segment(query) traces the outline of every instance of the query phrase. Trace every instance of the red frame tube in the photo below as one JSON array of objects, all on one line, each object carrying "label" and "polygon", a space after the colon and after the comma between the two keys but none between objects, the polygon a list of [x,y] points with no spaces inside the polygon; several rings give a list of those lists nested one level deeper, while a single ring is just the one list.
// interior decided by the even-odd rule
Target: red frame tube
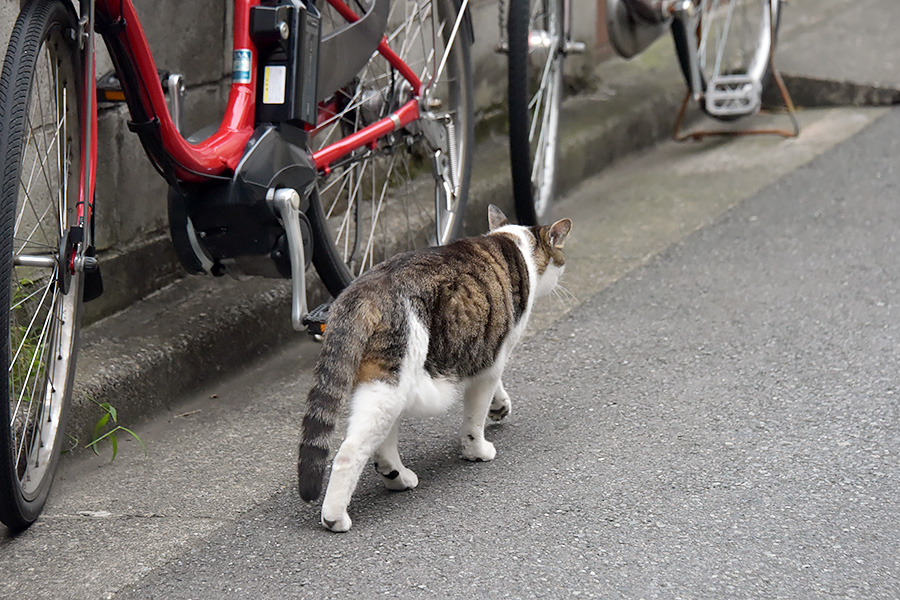
[{"label": "red frame tube", "polygon": [[[90,114],[80,114],[81,124],[81,132],[87,131],[86,123],[90,123],[90,144],[82,138],[81,143],[80,153],[81,167],[79,181],[79,200],[76,207],[76,224],[83,227],[91,219],[96,179],[97,149],[98,136],[97,131],[98,123],[96,87],[93,83],[95,79],[95,63],[85,57],[84,71],[85,75],[85,82],[90,82],[91,85],[84,85],[81,93],[83,97],[82,106],[86,106],[89,94],[92,98]],[[86,146],[90,146],[90,157],[87,156]],[[88,169],[89,177],[85,177],[84,169]],[[87,180],[89,189],[86,194],[85,185]],[[74,254],[71,260],[74,261]]]},{"label": "red frame tube", "polygon": [[[419,119],[419,99],[423,84],[415,73],[389,46],[385,36],[379,44],[377,50],[410,84],[414,97],[394,113],[314,153],[313,158],[318,170],[325,171],[336,161],[348,155],[355,150],[373,143],[378,139]],[[330,5],[345,19],[350,23],[358,21],[359,16],[341,0],[327,0]]]},{"label": "red frame tube", "polygon": [[144,84],[141,101],[149,113],[159,119],[162,139],[166,150],[181,168],[177,174],[187,180],[203,180],[205,175],[219,175],[233,170],[241,160],[246,144],[254,130],[256,91],[256,49],[249,35],[250,9],[261,0],[235,0],[233,37],[235,50],[251,50],[251,79],[249,83],[232,83],[229,98],[224,117],[217,132],[197,145],[187,142],[178,131],[169,113],[153,56],[139,19],[131,0],[98,0],[96,9],[113,21],[123,20],[126,24],[120,35],[128,48],[139,76]]},{"label": "red frame tube", "polygon": [[418,99],[410,100],[394,113],[348,136],[313,153],[314,162],[318,170],[323,171],[328,169],[330,165],[359,148],[373,143],[378,139],[417,120],[420,113]]},{"label": "red frame tube", "polygon": [[[149,114],[159,118],[161,139],[165,148],[177,165],[177,176],[188,181],[203,181],[209,176],[228,175],[238,166],[255,127],[257,51],[249,35],[250,8],[259,4],[261,0],[234,0],[233,49],[251,51],[250,83],[232,83],[228,102],[223,119],[217,132],[197,145],[187,142],[178,131],[169,113],[153,56],[136,11],[131,0],[97,0],[97,11],[113,22],[121,20],[126,24],[119,34],[127,48],[139,77],[144,84],[140,100]],[[418,101],[423,83],[404,61],[399,58],[383,38],[377,50],[410,83],[414,97],[394,113],[315,153],[314,158],[318,170],[327,170],[328,166],[359,148],[373,143],[378,139],[417,120],[420,115]],[[327,0],[348,23],[359,19],[358,15],[341,0]],[[97,164],[95,159],[90,161],[91,165]]]}]

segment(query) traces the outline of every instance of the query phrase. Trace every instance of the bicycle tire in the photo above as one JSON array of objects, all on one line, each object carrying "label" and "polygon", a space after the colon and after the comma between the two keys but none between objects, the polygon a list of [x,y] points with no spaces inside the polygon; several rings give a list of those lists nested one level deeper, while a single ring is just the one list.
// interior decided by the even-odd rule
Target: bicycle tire
[{"label": "bicycle tire", "polygon": [[546,216],[555,191],[558,154],[558,138],[559,116],[563,93],[563,69],[565,37],[563,33],[563,6],[561,0],[510,0],[508,11],[508,103],[509,145],[515,209],[519,222],[526,225],[537,225]]},{"label": "bicycle tire", "polygon": [[[739,43],[724,47],[722,60],[731,61],[731,66],[726,69],[733,73],[749,74],[758,79],[763,88],[767,87],[771,80],[770,52],[776,45],[781,13],[781,0],[745,0],[738,3],[745,12],[742,19],[747,31],[746,35],[742,35]],[[719,6],[718,0],[703,0],[698,8],[700,14],[698,24],[698,49],[701,65],[700,79],[704,94],[709,81],[714,73],[716,61],[704,60],[704,57],[716,56],[719,48],[717,41],[723,37],[721,29],[716,35],[715,24],[718,19],[715,14]],[[689,88],[691,83],[690,58],[686,23],[675,19],[672,24],[671,28],[677,56],[682,73]],[[770,1],[772,6],[772,24],[771,31],[774,35],[770,46],[769,42],[768,18],[760,10],[766,10]],[[708,112],[705,102],[701,101],[700,105],[702,110],[711,117],[724,121],[730,121],[740,117],[715,115]],[[753,26],[745,16],[748,5],[760,22]],[[702,40],[703,31],[714,33]],[[724,37],[728,40],[732,30],[729,26],[729,30]],[[710,52],[709,47],[703,48],[711,44],[717,51]]]},{"label": "bicycle tire", "polygon": [[[376,148],[362,148],[321,176],[308,216],[315,237],[313,259],[317,272],[331,294],[337,296],[352,280],[373,265],[399,252],[429,245],[444,244],[460,236],[468,197],[474,142],[473,97],[469,38],[461,28],[451,46],[443,76],[430,87],[422,109],[425,117],[380,140]],[[320,105],[320,114],[330,109],[333,114],[315,130],[310,145],[316,151],[388,115],[410,97],[404,80],[377,52],[355,80]],[[439,58],[455,23],[459,6],[456,0],[411,0],[392,2],[388,28],[385,34],[391,48],[415,71],[424,84],[436,74],[437,60],[423,60],[432,51]],[[446,126],[447,141],[440,168],[450,169],[451,193],[447,193],[436,174],[436,164],[426,167],[435,148],[428,134],[443,117],[453,124],[453,137]],[[326,2],[321,5],[323,29],[341,26],[345,21],[334,15]],[[426,35],[436,12],[441,36]],[[433,178],[421,176],[423,171],[431,171]],[[429,112],[436,118],[426,124]],[[416,33],[420,36],[413,44],[411,39]]]},{"label": "bicycle tire", "polygon": [[[81,157],[82,67],[77,41],[77,19],[69,4],[60,0],[28,3],[22,10],[13,29],[0,77],[0,266],[0,303],[4,308],[0,321],[6,332],[0,341],[0,354],[9,374],[0,384],[7,399],[0,403],[0,520],[12,530],[24,529],[38,517],[47,499],[62,445],[73,385],[84,281],[81,273],[60,276],[60,251],[68,224],[74,220]],[[46,261],[46,266],[22,266],[22,255]]]}]

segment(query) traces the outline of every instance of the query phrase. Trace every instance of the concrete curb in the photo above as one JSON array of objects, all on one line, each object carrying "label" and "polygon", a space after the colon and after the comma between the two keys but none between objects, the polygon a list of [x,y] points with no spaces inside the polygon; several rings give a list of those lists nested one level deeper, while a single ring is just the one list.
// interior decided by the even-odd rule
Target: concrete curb
[{"label": "concrete curb", "polygon": [[801,75],[782,73],[782,76],[796,106],[808,108],[821,107],[850,106],[887,106],[900,104],[900,87],[880,84],[866,84],[843,81],[831,80]]}]

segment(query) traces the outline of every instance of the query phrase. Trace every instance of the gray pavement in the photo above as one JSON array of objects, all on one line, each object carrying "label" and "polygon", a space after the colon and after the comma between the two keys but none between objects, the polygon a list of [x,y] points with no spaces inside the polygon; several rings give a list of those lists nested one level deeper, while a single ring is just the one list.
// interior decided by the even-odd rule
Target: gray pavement
[{"label": "gray pavement", "polygon": [[[372,480],[360,487],[350,539],[319,532],[313,508],[293,495],[297,426],[317,346],[289,333],[286,285],[281,282],[189,279],[86,331],[78,375],[82,391],[71,430],[78,437],[100,416],[90,399],[111,401],[149,444],[146,454],[126,439],[114,464],[78,452],[64,462],[45,517],[18,539],[0,537],[1,597],[23,594],[41,598],[154,597],[370,597],[381,591],[397,596],[560,597],[560,591],[607,597],[897,597],[897,526],[889,500],[897,495],[896,407],[896,212],[885,198],[896,197],[897,115],[871,110],[801,111],[803,133],[797,141],[768,138],[663,146],[626,159],[583,186],[580,182],[623,153],[647,146],[667,134],[683,87],[666,39],[635,62],[612,60],[598,68],[603,82],[597,92],[568,100],[562,211],[587,235],[570,249],[569,287],[579,300],[567,305],[544,305],[510,374],[516,381],[513,419],[490,433],[501,454],[491,465],[470,465],[457,461],[455,416],[411,426],[404,451],[423,483],[413,494],[386,494]],[[780,53],[789,53],[792,27],[804,48],[833,42],[827,27],[842,23],[851,9],[879,17],[889,0],[858,2],[794,0],[785,15]],[[486,140],[473,192],[472,232],[482,229],[479,206],[508,193],[502,140]],[[900,82],[900,73],[890,65],[886,81]],[[528,400],[537,390],[551,405]],[[834,79],[843,88],[868,83]]]},{"label": "gray pavement", "polygon": [[[444,598],[895,598],[900,587],[900,525],[895,508],[900,486],[897,365],[900,360],[900,250],[896,198],[900,184],[900,111],[869,113],[870,124],[831,150],[766,186],[592,297],[546,328],[535,330],[518,351],[504,379],[514,401],[511,420],[489,429],[499,457],[486,465],[460,461],[454,433],[458,415],[405,425],[402,446],[406,463],[420,474],[420,487],[409,493],[387,493],[372,473],[365,473],[352,509],[354,529],[346,535],[329,534],[317,525],[318,505],[303,505],[293,490],[293,435],[282,445],[283,424],[272,421],[271,453],[258,454],[256,447],[222,449],[221,460],[282,461],[269,495],[211,532],[205,520],[197,543],[179,542],[180,553],[115,594],[116,598]],[[289,367],[298,360],[293,346],[275,360],[227,382],[223,398],[236,421],[269,408],[240,398],[247,389],[270,398],[303,393]],[[216,477],[183,494],[187,512],[223,513],[216,501]],[[557,209],[565,215],[585,211],[583,193],[616,187],[606,176],[565,199]],[[707,145],[702,157],[734,156],[750,149]],[[130,522],[163,527],[174,518],[165,513]],[[687,188],[673,185],[670,208],[675,214]],[[665,146],[645,157],[665,162]],[[689,166],[689,156],[666,166]],[[575,279],[587,272],[573,264]],[[112,526],[93,519],[102,532]],[[227,417],[217,409],[212,421]]]},{"label": "gray pavement", "polygon": [[[794,587],[793,558],[819,557],[807,541],[838,533],[816,503],[856,502],[845,526],[849,538],[832,543],[853,550],[854,576],[871,585],[856,597],[891,597],[883,590],[898,583],[883,573],[898,538],[890,531],[891,505],[880,498],[896,494],[896,455],[890,444],[892,422],[859,412],[890,372],[895,331],[884,329],[883,354],[867,363],[864,338],[847,337],[844,319],[822,319],[818,296],[829,290],[860,287],[872,301],[864,307],[837,297],[835,314],[873,323],[872,339],[892,322],[896,230],[894,151],[897,115],[881,109],[835,109],[803,112],[804,139],[762,137],[681,145],[670,142],[622,161],[562,199],[557,211],[576,220],[565,280],[575,300],[543,303],[509,370],[515,412],[487,435],[499,448],[496,462],[474,466],[459,459],[455,433],[458,415],[405,425],[400,449],[422,483],[412,494],[388,494],[368,471],[351,506],[355,527],[346,537],[327,533],[317,525],[318,507],[297,500],[294,465],[299,424],[317,345],[301,338],[181,399],[170,413],[135,425],[148,450],[124,440],[117,461],[85,455],[64,462],[44,517],[17,539],[0,539],[0,597],[97,598],[371,597],[383,593],[398,597],[573,597],[592,593],[606,597],[720,597],[718,579],[735,588],[727,597],[816,597],[822,587],[851,598],[842,574],[831,571],[848,557],[842,550],[809,564],[825,580],[815,588]],[[818,383],[851,354],[862,367],[832,391]],[[881,454],[858,438],[861,426],[888,442]],[[756,538],[772,542],[772,562],[761,563]],[[832,438],[850,454],[831,466]],[[887,523],[876,537],[862,526],[873,520]],[[807,476],[800,461],[820,442]],[[836,343],[846,346],[834,361],[825,351]],[[741,558],[752,575],[731,571]],[[842,277],[855,269],[872,279]],[[733,500],[748,516],[726,510]],[[678,587],[652,587],[649,578]],[[878,228],[857,227],[877,217]]]}]

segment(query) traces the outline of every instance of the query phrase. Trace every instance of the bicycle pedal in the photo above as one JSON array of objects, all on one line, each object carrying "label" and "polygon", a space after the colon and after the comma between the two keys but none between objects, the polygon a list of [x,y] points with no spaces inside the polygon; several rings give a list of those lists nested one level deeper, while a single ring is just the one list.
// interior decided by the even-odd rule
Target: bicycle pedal
[{"label": "bicycle pedal", "polygon": [[746,75],[722,75],[710,80],[705,95],[705,105],[707,113],[715,117],[737,117],[750,115],[756,113],[761,107],[762,88],[760,82]]},{"label": "bicycle pedal", "polygon": [[[96,85],[97,91],[97,98],[99,102],[104,102],[117,103],[126,101],[125,95],[120,81],[115,70],[109,70],[97,79]],[[157,72],[164,91],[168,91],[169,87],[169,79],[170,75],[169,71],[158,69]]]},{"label": "bicycle pedal", "polygon": [[125,102],[125,96],[115,70],[110,70],[97,79],[97,84],[96,82],[98,102]]},{"label": "bicycle pedal", "polygon": [[324,335],[326,328],[327,320],[331,302],[327,302],[317,307],[303,317],[302,322],[306,327],[309,334],[319,339]]}]

